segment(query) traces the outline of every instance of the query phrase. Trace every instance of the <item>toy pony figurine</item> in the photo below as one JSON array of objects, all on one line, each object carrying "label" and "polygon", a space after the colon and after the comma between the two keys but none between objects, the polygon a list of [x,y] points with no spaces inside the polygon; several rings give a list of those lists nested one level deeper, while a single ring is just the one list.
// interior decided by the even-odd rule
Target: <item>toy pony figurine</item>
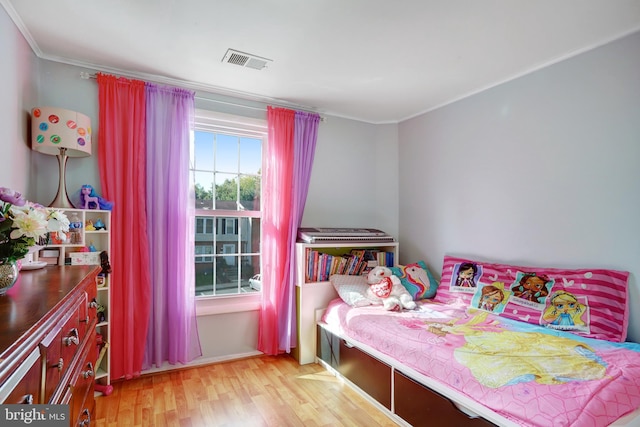
[{"label": "toy pony figurine", "polygon": [[79,194],[79,203],[75,206],[80,209],[93,209],[112,210],[113,203],[104,199],[95,193],[94,188],[90,185],[86,184],[81,187]]},{"label": "toy pony figurine", "polygon": [[83,199],[83,209],[90,209],[90,206],[95,205],[96,210],[99,206],[99,202],[97,196],[90,195],[94,192],[93,188],[87,185],[83,185],[81,189],[81,199]]}]

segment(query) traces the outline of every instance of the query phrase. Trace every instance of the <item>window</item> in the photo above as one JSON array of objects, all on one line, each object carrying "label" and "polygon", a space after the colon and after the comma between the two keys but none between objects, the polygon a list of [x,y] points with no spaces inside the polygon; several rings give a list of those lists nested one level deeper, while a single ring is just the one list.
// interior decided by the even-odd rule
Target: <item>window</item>
[{"label": "window", "polygon": [[257,293],[260,287],[249,281],[261,272],[261,211],[260,200],[263,144],[266,140],[266,123],[256,120],[196,110],[194,145],[192,152],[191,172],[195,190],[195,255],[196,297],[224,296]]},{"label": "window", "polygon": [[196,234],[209,234],[213,233],[213,218],[207,218],[199,217],[197,218],[196,219]]}]

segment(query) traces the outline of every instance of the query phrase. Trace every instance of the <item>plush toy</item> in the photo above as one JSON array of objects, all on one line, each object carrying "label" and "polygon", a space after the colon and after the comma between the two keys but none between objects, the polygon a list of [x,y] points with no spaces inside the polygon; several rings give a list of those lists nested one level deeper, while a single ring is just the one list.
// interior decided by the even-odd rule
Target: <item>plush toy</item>
[{"label": "plush toy", "polygon": [[367,290],[367,296],[372,302],[372,304],[382,304],[385,309],[391,311],[400,311],[404,309],[414,310],[417,306],[410,294],[401,283],[399,278],[393,275],[390,269],[386,267],[379,266],[374,268],[367,274],[367,280],[369,287]]}]

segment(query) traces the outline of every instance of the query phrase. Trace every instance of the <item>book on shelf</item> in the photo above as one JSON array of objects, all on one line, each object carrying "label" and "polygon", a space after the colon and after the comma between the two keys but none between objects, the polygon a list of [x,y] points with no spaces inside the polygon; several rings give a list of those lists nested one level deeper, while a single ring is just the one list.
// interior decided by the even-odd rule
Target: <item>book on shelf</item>
[{"label": "book on shelf", "polygon": [[321,252],[321,251],[308,248],[306,250],[305,283],[328,281],[333,274],[352,275],[361,275],[366,274],[372,269],[377,266],[394,266],[394,253],[373,249],[351,249],[349,253],[335,255]]},{"label": "book on shelf", "polygon": [[39,255],[41,257],[55,258],[59,257],[60,253],[61,252],[57,249],[44,249],[40,250]]},{"label": "book on shelf", "polygon": [[41,262],[45,262],[48,265],[57,265],[59,260],[58,257],[39,257],[39,261]]}]

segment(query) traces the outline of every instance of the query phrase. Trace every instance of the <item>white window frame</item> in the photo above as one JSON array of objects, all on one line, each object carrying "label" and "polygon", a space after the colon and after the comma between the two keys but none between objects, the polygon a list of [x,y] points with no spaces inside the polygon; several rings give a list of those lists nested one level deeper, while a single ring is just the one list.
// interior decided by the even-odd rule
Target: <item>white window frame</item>
[{"label": "white window frame", "polygon": [[[229,133],[241,136],[260,138],[263,142],[262,150],[263,154],[263,165],[262,170],[264,170],[264,155],[267,142],[267,125],[266,120],[214,112],[197,108],[195,118],[195,129],[212,132]],[[196,297],[196,315],[201,316],[259,310],[261,306],[261,292],[226,295],[224,296]],[[240,218],[238,211],[218,210],[216,216],[236,217]],[[194,213],[196,217],[210,215],[212,211],[196,209]],[[243,217],[261,217],[260,212],[250,213],[244,212]],[[207,226],[203,224],[203,232]]]}]

